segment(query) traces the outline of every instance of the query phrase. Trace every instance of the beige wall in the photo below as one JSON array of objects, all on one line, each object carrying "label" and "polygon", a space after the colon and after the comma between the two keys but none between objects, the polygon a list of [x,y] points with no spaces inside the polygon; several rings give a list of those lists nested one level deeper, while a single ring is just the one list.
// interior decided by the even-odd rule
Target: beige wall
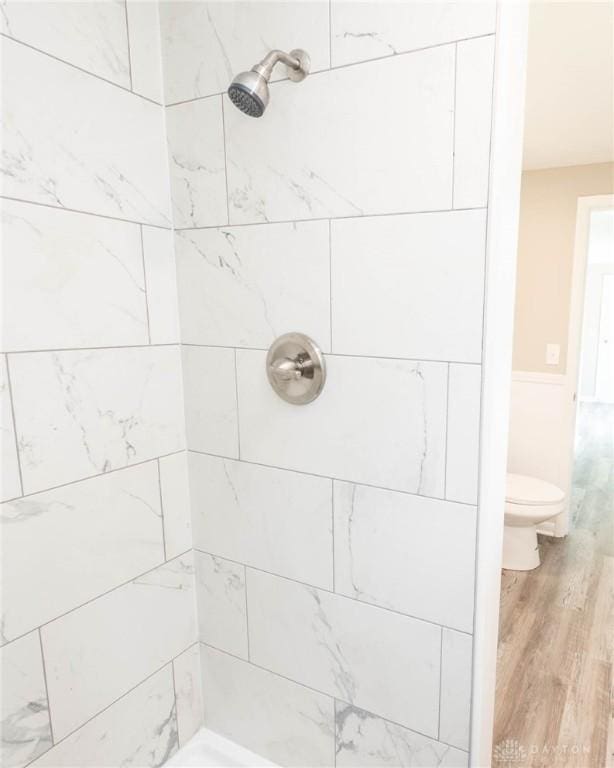
[{"label": "beige wall", "polygon": [[[557,373],[566,372],[566,362],[570,293],[574,247],[577,200],[579,196],[614,193],[614,162],[528,171],[523,173],[521,194],[513,366],[515,370]],[[545,365],[546,343],[558,343],[561,347],[559,366]]]}]

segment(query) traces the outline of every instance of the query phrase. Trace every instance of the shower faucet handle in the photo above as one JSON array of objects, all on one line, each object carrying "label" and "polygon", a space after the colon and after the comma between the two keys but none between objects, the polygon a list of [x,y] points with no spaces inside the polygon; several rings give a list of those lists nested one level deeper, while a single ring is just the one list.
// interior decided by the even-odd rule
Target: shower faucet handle
[{"label": "shower faucet handle", "polygon": [[283,399],[290,403],[297,404],[306,404],[317,398],[323,387],[326,376],[326,370],[324,358],[320,349],[309,337],[299,333],[288,333],[275,340],[269,350],[266,361],[266,370],[268,379],[275,392]]}]

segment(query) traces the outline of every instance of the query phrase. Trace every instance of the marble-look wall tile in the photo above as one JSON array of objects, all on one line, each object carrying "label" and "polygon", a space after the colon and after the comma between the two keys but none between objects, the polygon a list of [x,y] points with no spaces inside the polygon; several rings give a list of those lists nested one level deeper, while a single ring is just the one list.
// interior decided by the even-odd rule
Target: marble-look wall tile
[{"label": "marble-look wall tile", "polygon": [[383,57],[430,46],[494,32],[495,27],[496,3],[492,0],[485,2],[412,2],[403,3],[396,0],[331,0],[331,39],[332,65],[336,66]]},{"label": "marble-look wall tile", "polygon": [[27,635],[0,649],[0,666],[2,683],[1,718],[1,756],[3,768],[21,768],[31,762],[35,757],[51,747],[52,739],[42,657],[38,630]]},{"label": "marble-look wall tile", "polygon": [[0,490],[0,500],[3,501],[17,497],[22,494],[16,441],[11,402],[6,355],[0,355],[0,426],[2,437],[2,456]]},{"label": "marble-look wall tile", "polygon": [[334,764],[334,719],[333,700],[326,696],[203,645],[202,656],[205,726],[252,750],[277,764],[290,767],[318,766],[329,768]]},{"label": "marble-look wall tile", "polygon": [[[163,49],[165,89],[167,103],[191,99],[225,91],[235,75],[249,69],[273,49],[290,50],[297,47],[307,50],[310,56],[312,73],[329,66],[328,0],[293,0],[248,2],[160,2]],[[281,65],[274,72],[273,80],[285,78],[285,69]]]},{"label": "marble-look wall tile", "polygon": [[491,112],[492,100],[494,49],[494,35],[484,38],[457,43],[455,136],[454,157],[454,185],[453,208],[481,207],[487,205],[490,155]]},{"label": "marble-look wall tile", "polygon": [[342,353],[443,360],[479,362],[481,354],[485,246],[485,211],[460,211],[447,213],[348,219],[331,222],[333,351]]},{"label": "marble-look wall tile", "polygon": [[0,16],[0,28],[2,33],[123,87],[130,88],[130,59],[128,49],[125,6],[121,0],[113,0],[109,2],[24,2],[20,0],[3,0]]},{"label": "marble-look wall tile", "polygon": [[439,699],[440,627],[248,568],[247,575],[250,657],[255,664],[363,708],[428,735],[436,737]]},{"label": "marble-look wall tile", "polygon": [[418,363],[396,360],[327,356],[327,384],[318,399],[305,408],[298,408],[283,401],[274,393],[265,375],[265,353],[238,349],[237,360],[241,442],[241,457],[250,461],[432,496],[442,497],[444,476],[445,413],[447,370],[442,362]]},{"label": "marble-look wall tile", "polygon": [[469,749],[471,694],[472,657],[472,636],[444,628],[442,639],[442,656],[440,722],[439,737],[442,741],[465,750]]},{"label": "marble-look wall tile", "polygon": [[194,546],[220,556],[323,588],[332,589],[332,482],[327,479],[215,457],[189,453],[194,537]]},{"label": "marble-look wall tile", "polygon": [[160,488],[163,512],[166,559],[171,559],[185,552],[192,547],[192,533],[187,452],[182,452],[159,459],[160,479]]},{"label": "marble-look wall tile", "polygon": [[187,555],[171,561],[150,572],[43,627],[42,640],[46,663],[48,688],[54,735],[56,739],[61,739],[196,641],[193,557]]},{"label": "marble-look wall tile", "polygon": [[173,664],[176,698],[179,745],[183,747],[203,724],[203,704],[200,657],[200,644],[196,643],[174,659]]},{"label": "marble-look wall tile", "polygon": [[177,347],[142,347],[138,348],[20,354],[12,356],[10,364],[13,385],[16,425],[25,492],[33,492],[136,463],[184,448],[180,353]]},{"label": "marble-look wall tile", "polygon": [[149,323],[151,343],[156,344],[176,343],[180,341],[175,257],[172,231],[144,226],[142,230],[143,242],[143,253],[147,290]]},{"label": "marble-look wall tile", "polygon": [[162,71],[160,29],[158,3],[154,0],[126,0],[125,7],[129,33],[130,61],[131,69],[132,89],[136,92],[159,103],[163,103]]},{"label": "marble-look wall tile", "polygon": [[5,38],[2,53],[5,76],[3,80],[4,118],[2,172],[4,176],[4,195],[15,198],[168,227],[171,222],[169,203],[163,108]]},{"label": "marble-look wall tile", "polygon": [[454,80],[454,46],[446,46],[401,57],[394,57],[371,64],[329,71],[307,78],[299,87],[289,81],[271,85],[271,105],[263,120],[253,120],[230,105],[225,109],[230,221],[236,223],[448,209],[451,201]]},{"label": "marble-look wall tile", "polygon": [[317,221],[178,232],[176,238],[182,330],[182,341],[187,343],[266,348],[282,333],[299,330],[314,338],[324,351],[330,351],[329,262],[329,240],[328,221]]},{"label": "marble-look wall tile", "polygon": [[476,512],[474,507],[335,481],[334,505],[335,517],[335,591],[360,600],[465,631],[471,631],[473,620]]},{"label": "marble-look wall tile", "polygon": [[199,636],[201,641],[239,657],[247,659],[248,653],[245,580],[245,567],[241,565],[198,551],[194,551],[195,563]]},{"label": "marble-look wall tile", "polygon": [[222,107],[221,96],[167,108],[168,150],[174,224],[176,228],[218,225],[228,223]]},{"label": "marble-look wall tile", "polygon": [[3,270],[5,324],[3,330],[3,347],[7,350],[30,350],[144,344],[148,343],[147,309],[139,227],[133,224],[39,206],[5,200],[2,205],[4,265]]},{"label": "marble-look wall tile", "polygon": [[481,366],[450,364],[449,376],[448,430],[446,472],[446,498],[470,504],[477,504],[478,494],[479,444],[481,386]]},{"label": "marble-look wall tile", "polygon": [[235,353],[233,349],[186,346],[182,347],[187,440],[190,449],[232,457],[238,457],[237,405],[235,379]]},{"label": "marble-look wall tile", "polygon": [[156,464],[152,462],[5,503],[0,509],[0,526],[3,544],[2,642],[8,641],[34,628],[148,570],[163,561],[162,526]]},{"label": "marble-look wall tile", "polygon": [[38,768],[100,768],[104,766],[117,766],[137,768],[144,766],[162,766],[178,749],[177,723],[171,666],[167,665],[110,706],[46,753],[32,764]]},{"label": "marble-look wall tile", "polygon": [[432,768],[466,768],[468,764],[468,753],[424,736],[358,708],[340,701],[336,701],[336,767],[341,768]]}]

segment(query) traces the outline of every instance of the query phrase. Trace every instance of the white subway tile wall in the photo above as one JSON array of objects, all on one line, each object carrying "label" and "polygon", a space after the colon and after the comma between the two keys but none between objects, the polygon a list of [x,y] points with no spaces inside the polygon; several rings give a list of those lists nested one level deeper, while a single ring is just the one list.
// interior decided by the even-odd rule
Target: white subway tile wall
[{"label": "white subway tile wall", "polygon": [[[2,601],[0,662],[2,666],[2,765],[12,768],[33,764],[44,766],[161,765],[178,749],[178,725],[187,739],[202,722],[193,563],[178,312],[157,3],[150,2],[8,2],[2,5],[4,150],[2,164],[3,327],[0,392],[2,396]],[[185,650],[192,649],[191,674]]]},{"label": "white subway tile wall", "polygon": [[[333,753],[339,765],[467,765],[474,588],[485,253],[495,15],[494,2],[410,3],[334,0],[329,3],[161,3],[164,78],[170,125],[180,126],[183,157],[173,206],[185,222],[175,234],[181,334],[185,346],[186,407],[194,546],[209,559],[201,561],[206,583],[199,586],[205,725],[284,765],[333,765]],[[273,339],[289,330],[309,333],[325,353],[328,375],[321,397],[307,406],[292,406],[275,396],[265,376],[265,355]],[[234,75],[249,68],[272,47],[305,47],[312,56],[313,71],[302,84],[286,80],[281,66],[270,84],[271,103],[259,121],[238,112],[223,93]],[[209,205],[190,202],[207,198],[218,183],[219,157],[228,188]],[[306,716],[317,698],[318,716]]]},{"label": "white subway tile wall", "polygon": [[[3,527],[12,546],[2,576],[14,584],[3,604],[3,675],[10,693],[3,700],[3,758],[11,768],[35,765],[161,764],[203,724],[284,766],[468,765],[485,252],[495,3],[408,3],[336,0],[277,2],[20,3],[10,0],[3,6],[6,122],[4,203],[7,313],[3,341]],[[325,352],[329,378],[318,401],[293,407],[275,396],[266,379],[265,356],[272,339],[290,330],[309,333]],[[281,66],[270,82],[271,103],[260,121],[239,113],[224,95],[232,76],[251,67],[271,48],[308,50],[313,72],[302,84],[289,82]]]}]

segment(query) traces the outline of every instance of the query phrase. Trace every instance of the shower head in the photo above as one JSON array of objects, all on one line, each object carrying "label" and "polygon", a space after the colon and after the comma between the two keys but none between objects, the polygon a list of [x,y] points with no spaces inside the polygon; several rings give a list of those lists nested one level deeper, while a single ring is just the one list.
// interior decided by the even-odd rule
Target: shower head
[{"label": "shower head", "polygon": [[274,50],[268,53],[266,57],[249,71],[241,73],[234,78],[228,89],[228,94],[233,104],[241,111],[251,117],[261,117],[269,101],[269,89],[268,85],[274,66],[281,61],[286,65],[288,78],[296,83],[303,80],[309,72],[310,62],[308,54],[304,50],[296,49],[287,54],[278,50]]}]

